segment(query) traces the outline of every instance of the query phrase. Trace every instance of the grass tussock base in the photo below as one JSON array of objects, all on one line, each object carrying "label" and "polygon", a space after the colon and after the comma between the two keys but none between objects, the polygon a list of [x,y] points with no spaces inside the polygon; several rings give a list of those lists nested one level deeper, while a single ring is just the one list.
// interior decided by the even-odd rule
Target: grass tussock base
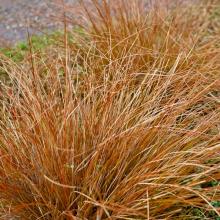
[{"label": "grass tussock base", "polygon": [[219,124],[220,120],[219,91],[220,64],[219,29],[213,15],[218,2],[211,1],[195,6],[167,8],[156,6],[149,10],[144,1],[93,1],[89,7],[81,2],[84,12],[83,32],[68,34],[64,34],[64,45],[51,46],[40,53],[30,51],[22,63],[17,64],[3,56],[1,58],[2,67],[10,79],[10,84],[3,85],[1,89],[0,146],[0,213],[3,219],[73,219],[103,220],[107,219],[194,219],[193,212],[186,212],[189,207],[203,210],[204,220],[207,213],[212,212],[213,219],[220,215],[220,209],[215,205],[220,199],[220,190],[218,182],[220,178],[220,132]]}]

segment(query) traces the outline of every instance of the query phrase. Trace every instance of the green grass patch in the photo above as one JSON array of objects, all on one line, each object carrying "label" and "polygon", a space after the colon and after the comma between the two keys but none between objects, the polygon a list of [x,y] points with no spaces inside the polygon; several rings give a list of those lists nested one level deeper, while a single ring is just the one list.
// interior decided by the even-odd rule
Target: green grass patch
[{"label": "green grass patch", "polygon": [[36,36],[32,36],[30,39],[30,41],[25,41],[17,43],[14,47],[2,48],[0,48],[0,52],[1,52],[6,56],[11,59],[15,62],[20,62],[24,59],[26,54],[30,51],[30,45],[34,52],[41,50],[43,50],[49,46],[54,44],[57,38],[57,37],[61,36],[61,33],[59,32],[54,32],[53,34]]}]

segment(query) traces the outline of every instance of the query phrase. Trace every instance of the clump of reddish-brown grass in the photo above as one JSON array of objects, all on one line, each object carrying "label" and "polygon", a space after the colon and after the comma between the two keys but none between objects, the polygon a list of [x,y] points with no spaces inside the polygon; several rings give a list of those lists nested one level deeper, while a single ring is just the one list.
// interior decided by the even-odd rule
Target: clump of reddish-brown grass
[{"label": "clump of reddish-brown grass", "polygon": [[91,11],[84,5],[85,13],[90,23],[84,23],[86,31],[83,36],[74,34],[75,41],[68,42],[65,33],[65,48],[48,49],[44,55],[31,54],[23,64],[18,65],[2,57],[3,69],[8,72],[12,85],[3,86],[1,93],[0,154],[0,212],[3,219],[15,218],[20,219],[172,219],[192,218],[180,214],[186,207],[198,207],[204,210],[213,210],[218,216],[220,211],[211,203],[220,199],[219,185],[213,187],[203,188],[204,183],[220,179],[219,164],[220,141],[219,126],[220,118],[219,95],[220,57],[219,38],[209,19],[214,3],[197,6],[196,11],[193,6],[183,9],[177,8],[165,10],[156,7],[150,11],[138,1],[121,1],[99,2],[94,0]]}]

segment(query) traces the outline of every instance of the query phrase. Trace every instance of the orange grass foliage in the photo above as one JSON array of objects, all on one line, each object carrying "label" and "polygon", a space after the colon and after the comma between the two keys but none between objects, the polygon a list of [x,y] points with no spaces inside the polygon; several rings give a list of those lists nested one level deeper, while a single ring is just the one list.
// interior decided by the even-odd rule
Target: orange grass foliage
[{"label": "orange grass foliage", "polygon": [[[1,95],[0,146],[0,212],[3,219],[75,219],[153,219],[185,219],[181,212],[188,207],[200,207],[205,210],[212,210],[220,216],[220,210],[212,206],[211,202],[220,200],[220,185],[203,189],[201,184],[220,179],[219,165],[220,139],[219,127],[220,117],[219,95],[220,81],[220,56],[219,37],[213,29],[210,17],[215,2],[182,8],[176,7],[167,9],[158,6],[151,9],[144,5],[144,1],[100,1],[93,0],[91,5],[81,3],[87,20],[83,24],[84,34],[73,33],[74,41],[69,41],[65,32],[65,47],[54,47],[39,55],[31,53],[24,63],[18,65],[3,57],[1,61],[11,80],[11,85],[2,87]],[[187,215],[187,220],[194,217]]]}]

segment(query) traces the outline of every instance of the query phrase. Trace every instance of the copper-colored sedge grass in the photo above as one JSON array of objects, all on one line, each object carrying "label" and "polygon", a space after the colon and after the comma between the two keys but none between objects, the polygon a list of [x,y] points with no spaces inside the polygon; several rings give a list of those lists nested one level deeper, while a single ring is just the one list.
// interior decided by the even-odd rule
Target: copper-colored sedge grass
[{"label": "copper-colored sedge grass", "polygon": [[212,202],[220,199],[219,186],[202,188],[200,184],[220,179],[219,166],[220,139],[219,130],[220,115],[219,96],[220,59],[219,36],[214,32],[207,34],[208,29],[213,26],[209,18],[214,2],[200,6],[165,10],[157,7],[146,13],[145,8],[132,1],[132,6],[123,0],[117,1],[117,5],[104,0],[100,2],[93,0],[94,10],[85,10],[89,23],[84,23],[86,31],[85,35],[74,33],[75,41],[68,42],[66,31],[64,36],[65,47],[55,47],[38,56],[31,51],[25,62],[18,65],[2,56],[1,63],[11,80],[11,86],[3,86],[1,93],[0,154],[0,212],[3,219],[15,218],[24,219],[184,219],[183,210],[188,207],[199,207],[206,211],[212,210],[220,216],[220,210],[212,206]]}]

